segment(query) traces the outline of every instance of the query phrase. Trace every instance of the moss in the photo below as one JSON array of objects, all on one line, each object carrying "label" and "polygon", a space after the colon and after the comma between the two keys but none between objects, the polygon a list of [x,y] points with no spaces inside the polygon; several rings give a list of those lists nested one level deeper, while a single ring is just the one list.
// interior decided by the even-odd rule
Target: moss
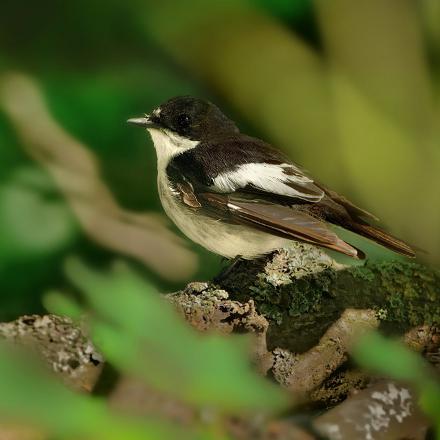
[{"label": "moss", "polygon": [[318,275],[312,275],[298,280],[287,289],[285,293],[289,298],[289,303],[288,314],[291,316],[296,316],[308,313],[318,312],[325,297],[331,296],[331,288],[337,273],[332,270],[326,269]]},{"label": "moss", "polygon": [[367,263],[365,265],[361,266],[355,266],[349,269],[351,273],[354,278],[362,281],[369,282],[373,281],[375,277],[373,270],[369,267]]},{"label": "moss", "polygon": [[384,263],[377,263],[373,266],[376,276],[375,278],[383,297],[383,306],[387,311],[386,322],[405,323],[409,326],[424,324],[433,325],[440,325],[440,274],[438,270],[422,266],[414,263],[392,262],[386,262]]},{"label": "moss", "polygon": [[340,315],[347,308],[368,308],[376,310],[381,321],[383,330],[390,333],[400,333],[416,325],[440,325],[440,274],[438,270],[410,262],[391,261],[383,262],[367,262],[361,266],[353,266],[338,271],[329,260],[320,259],[318,264],[311,265],[312,269],[299,268],[298,264],[308,259],[295,257],[293,261],[288,253],[284,251],[274,255],[267,261],[263,260],[243,262],[222,286],[230,293],[231,297],[243,302],[253,297],[257,310],[265,315],[271,323],[268,334],[269,347],[280,346],[296,352],[301,352],[316,344],[324,332]]}]

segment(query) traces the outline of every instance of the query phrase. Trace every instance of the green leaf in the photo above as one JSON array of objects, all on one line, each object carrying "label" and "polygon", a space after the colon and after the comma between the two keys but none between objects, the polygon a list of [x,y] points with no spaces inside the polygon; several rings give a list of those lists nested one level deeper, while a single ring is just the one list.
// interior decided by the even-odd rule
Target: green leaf
[{"label": "green leaf", "polygon": [[440,431],[440,383],[434,376],[431,366],[417,353],[412,351],[406,347],[400,342],[386,339],[376,332],[372,332],[363,336],[353,348],[352,353],[356,361],[362,366],[374,372],[385,375],[394,379],[404,381],[412,385],[418,391],[420,398],[420,407],[435,421],[438,431]]},{"label": "green leaf", "polygon": [[288,404],[288,397],[273,384],[257,375],[251,368],[248,358],[248,345],[242,337],[226,337],[209,334],[200,334],[187,325],[170,304],[166,303],[150,284],[126,265],[119,264],[109,273],[101,273],[90,269],[77,260],[70,260],[67,265],[67,273],[72,282],[84,293],[91,305],[95,316],[91,324],[93,340],[106,359],[123,372],[139,377],[148,383],[189,403],[201,406],[212,406],[226,412],[261,410],[271,411],[278,410]]},{"label": "green leaf", "polygon": [[15,347],[9,347],[2,341],[0,348],[0,411],[2,421],[26,423],[34,427],[41,429],[58,438],[91,438],[99,440],[156,440],[181,438],[186,439],[191,438],[169,424],[149,420],[124,417],[110,411],[103,399],[76,393],[67,388],[38,362]]},{"label": "green leaf", "polygon": [[313,7],[313,2],[310,0],[253,0],[257,5],[261,6],[269,11],[274,14],[286,19],[298,18],[302,16],[305,12]]},{"label": "green leaf", "polygon": [[43,297],[43,304],[46,309],[49,313],[58,315],[63,316],[68,316],[74,320],[74,321],[78,321],[81,317],[83,311],[76,301],[66,295],[59,292],[54,291],[46,293]]},{"label": "green leaf", "polygon": [[53,184],[44,172],[37,168],[20,168],[11,176],[10,180],[0,186],[0,261],[15,261],[40,257],[58,251],[72,242],[78,231],[76,223],[67,205],[59,198],[53,196],[55,190]]}]

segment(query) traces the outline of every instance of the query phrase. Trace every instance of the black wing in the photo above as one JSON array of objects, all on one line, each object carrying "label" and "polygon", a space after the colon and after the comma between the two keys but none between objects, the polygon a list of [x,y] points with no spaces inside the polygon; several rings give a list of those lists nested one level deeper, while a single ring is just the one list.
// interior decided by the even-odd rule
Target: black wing
[{"label": "black wing", "polygon": [[325,222],[316,218],[304,211],[293,207],[276,204],[263,199],[250,198],[248,194],[244,193],[222,194],[209,192],[195,193],[191,184],[187,181],[176,186],[181,195],[183,202],[189,207],[196,210],[200,210],[200,214],[208,215],[214,218],[232,223],[246,225],[274,235],[310,243],[338,251],[355,258],[364,258],[363,253],[342,240],[332,231],[328,228]]},{"label": "black wing", "polygon": [[353,204],[343,197],[316,182],[302,170],[277,151],[260,140],[242,135],[236,136],[216,142],[204,143],[174,158],[167,168],[168,177],[181,194],[183,202],[193,209],[200,209],[207,215],[250,226],[275,235],[307,242],[335,250],[355,258],[364,258],[363,252],[340,239],[328,226],[329,222],[357,233],[395,251],[411,257],[415,255],[410,246],[380,229],[367,223],[364,218],[376,219],[373,215]]},{"label": "black wing", "polygon": [[313,179],[279,152],[261,140],[240,134],[236,134],[228,138],[201,143],[195,148],[185,152],[172,160],[167,170],[170,175],[173,169],[179,170],[176,174],[184,176],[197,185],[201,185],[213,192],[224,193],[232,193],[236,191],[260,192],[293,199],[292,203],[299,200],[314,202],[320,201],[324,196],[324,190],[314,183]]}]

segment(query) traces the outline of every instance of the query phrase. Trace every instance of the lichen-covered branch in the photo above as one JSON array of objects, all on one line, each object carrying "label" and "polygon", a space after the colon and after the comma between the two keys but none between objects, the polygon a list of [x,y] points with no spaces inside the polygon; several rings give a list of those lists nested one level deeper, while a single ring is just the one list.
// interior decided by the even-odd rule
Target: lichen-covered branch
[{"label": "lichen-covered branch", "polygon": [[374,328],[400,336],[408,346],[422,352],[426,347],[439,345],[438,329],[440,318],[440,271],[410,262],[398,262],[366,263],[360,266],[347,267],[338,264],[319,249],[298,243],[294,249],[279,251],[265,259],[239,262],[224,276],[212,283],[191,283],[185,290],[167,296],[193,326],[203,331],[214,330],[224,332],[250,332],[255,335],[254,356],[259,371],[270,375],[286,388],[319,404],[332,405],[344,399],[353,388],[364,388],[369,381],[366,374],[347,365],[351,343],[360,332]]},{"label": "lichen-covered branch", "polygon": [[[373,379],[347,362],[351,346],[360,333],[376,328],[399,335],[408,346],[425,354],[436,353],[430,360],[438,363],[439,348],[440,284],[439,271],[410,262],[367,263],[361,266],[347,267],[339,265],[319,249],[299,244],[293,249],[280,251],[263,260],[240,262],[225,276],[212,283],[190,283],[184,290],[164,296],[193,327],[201,331],[215,331],[225,334],[236,332],[252,334],[254,338],[251,355],[256,368],[293,393],[297,401],[333,409],[310,419],[312,428],[332,439],[344,438],[359,429],[352,419],[365,420],[359,438],[368,438],[368,430],[380,425],[376,433],[379,439],[399,430],[422,439],[429,424],[416,408],[417,397],[407,388],[398,384]],[[0,325],[0,336],[31,346],[40,351],[55,371],[59,372],[70,385],[89,391],[95,383],[102,364],[85,334],[66,318],[31,316]],[[108,397],[112,406],[141,414],[160,415],[181,423],[193,423],[193,410],[127,378],[121,378]],[[295,432],[295,438],[313,438],[290,422],[276,420],[264,429],[274,428],[277,435],[269,438],[283,438]],[[231,421],[230,432],[240,431],[241,438],[253,438],[251,420]],[[394,411],[399,417],[380,418],[381,411]],[[385,402],[377,401],[388,394],[398,397]],[[356,395],[352,391],[366,389]],[[343,414],[354,415],[344,419]]]},{"label": "lichen-covered branch", "polygon": [[226,279],[221,281],[220,286],[229,293],[231,299],[245,302],[252,298],[257,311],[263,314],[269,321],[268,338],[267,342],[270,349],[281,347],[296,352],[303,352],[316,345],[325,332],[341,315],[347,309],[369,309],[374,310],[384,332],[401,335],[413,327],[424,325],[435,326],[440,325],[440,271],[411,262],[392,261],[378,262],[367,262],[362,266],[341,267],[319,250],[299,243],[294,250],[281,250],[267,260],[253,261],[244,261],[236,265]]}]

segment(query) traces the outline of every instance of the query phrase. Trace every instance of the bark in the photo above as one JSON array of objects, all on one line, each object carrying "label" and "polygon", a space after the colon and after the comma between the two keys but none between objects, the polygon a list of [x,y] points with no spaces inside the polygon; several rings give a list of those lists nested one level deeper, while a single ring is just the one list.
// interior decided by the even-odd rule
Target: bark
[{"label": "bark", "polygon": [[[368,438],[373,428],[376,438],[393,438],[395,432],[413,438],[423,438],[430,424],[417,409],[417,396],[404,385],[371,378],[348,362],[351,344],[361,333],[377,327],[387,333],[398,334],[409,347],[422,353],[434,364],[439,364],[440,271],[410,262],[368,262],[360,266],[348,267],[340,265],[318,249],[298,244],[295,250],[282,250],[265,259],[240,262],[215,282],[191,283],[181,291],[165,296],[193,327],[201,331],[215,331],[225,334],[236,332],[253,334],[253,360],[258,370],[295,394],[297,402],[305,409],[312,407],[333,408],[316,417],[309,411],[305,412],[310,432],[305,432],[293,424],[290,418],[270,421],[257,438],[315,438],[313,433],[318,432],[332,439],[344,438],[359,430],[357,438]],[[99,383],[105,380],[102,360],[83,331],[67,319],[54,316],[25,316],[12,323],[0,324],[0,336],[28,346],[42,354],[49,364],[70,386],[90,391],[95,385],[99,374]],[[185,425],[193,423],[193,409],[129,378],[121,378],[107,396],[112,407],[133,413],[164,417]],[[256,438],[253,420],[225,420],[235,438]],[[361,433],[356,420],[364,420]],[[384,399],[389,395],[401,400]],[[343,418],[344,413],[354,416]]]},{"label": "bark", "polygon": [[94,347],[84,331],[68,318],[51,315],[40,316],[36,315],[25,315],[12,322],[0,323],[0,337],[6,340],[23,346],[41,356],[55,373],[59,374],[62,379],[67,385],[82,391],[91,391],[97,381],[102,369],[104,360]]},{"label": "bark", "polygon": [[352,390],[365,388],[369,381],[369,376],[353,367],[348,361],[351,344],[361,332],[377,328],[387,334],[400,335],[407,345],[420,352],[437,352],[439,344],[438,328],[440,319],[440,271],[411,262],[367,262],[361,265],[347,267],[339,264],[319,249],[299,243],[294,249],[279,251],[264,259],[239,262],[213,283],[191,283],[182,291],[167,296],[177,307],[191,325],[202,331],[213,330],[224,332],[250,332],[255,335],[254,356],[257,368],[305,400],[321,406],[331,406],[343,400]]},{"label": "bark", "polygon": [[220,282],[220,287],[228,292],[231,299],[243,302],[253,299],[257,311],[265,316],[269,322],[267,340],[269,349],[281,347],[296,353],[306,351],[315,345],[333,323],[348,309],[363,309],[374,310],[380,329],[389,334],[403,334],[414,327],[425,325],[438,326],[440,322],[440,271],[409,261],[366,262],[362,265],[346,267],[337,264],[321,251],[299,243],[293,251],[281,250],[268,259],[256,261],[244,261],[234,267],[225,279]]}]

